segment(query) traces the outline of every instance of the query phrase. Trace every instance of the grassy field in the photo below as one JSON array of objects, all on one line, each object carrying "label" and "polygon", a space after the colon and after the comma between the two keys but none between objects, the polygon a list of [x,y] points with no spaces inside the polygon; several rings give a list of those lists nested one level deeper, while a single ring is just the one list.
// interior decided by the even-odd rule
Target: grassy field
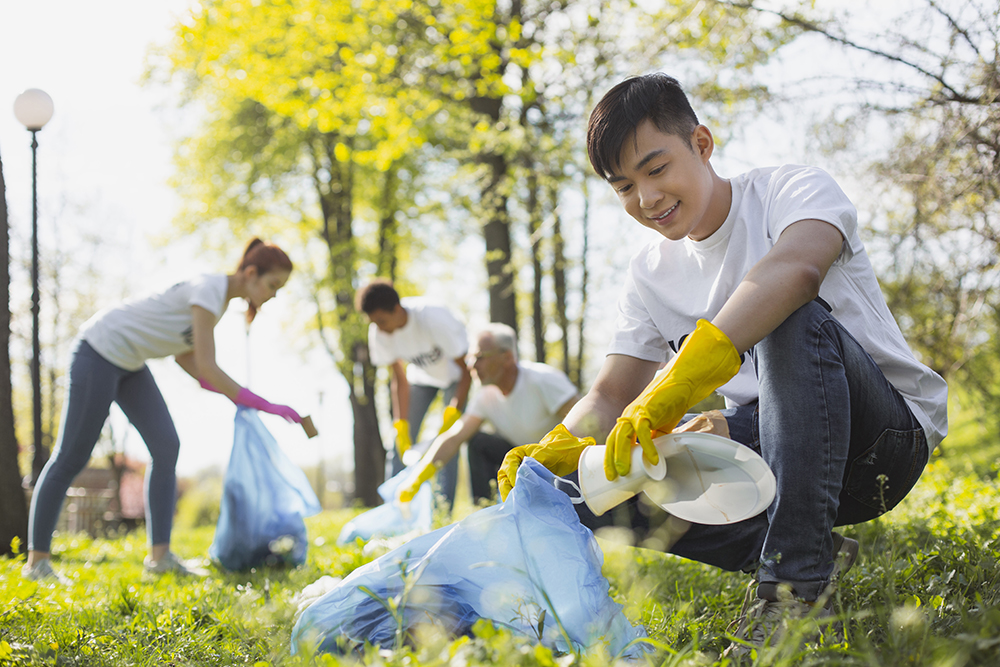
[{"label": "grassy field", "polygon": [[[480,621],[472,638],[432,639],[416,648],[345,656],[289,654],[298,591],[323,575],[344,576],[370,559],[356,546],[341,548],[334,543],[340,528],[355,512],[331,511],[307,520],[312,543],[306,565],[294,570],[274,569],[242,574],[219,572],[200,580],[148,576],[142,570],[145,536],[141,531],[112,541],[63,536],[54,543],[55,564],[74,581],[66,588],[41,587],[19,577],[20,561],[0,560],[0,665],[335,665],[370,664],[407,666],[454,665],[608,665],[610,658],[600,646],[580,655],[557,656],[532,641]],[[933,665],[1000,665],[1000,548],[998,443],[985,444],[981,424],[970,418],[959,423],[906,502],[884,518],[843,531],[862,542],[861,559],[841,584],[838,604],[844,624],[843,641],[802,649],[792,641],[761,654],[755,665]],[[632,622],[644,624],[657,649],[647,659],[650,665],[721,665],[719,654],[727,644],[726,628],[739,611],[747,576],[722,572],[663,554],[624,547],[602,540],[611,592]],[[173,548],[186,557],[207,553],[213,528],[177,531]]]}]

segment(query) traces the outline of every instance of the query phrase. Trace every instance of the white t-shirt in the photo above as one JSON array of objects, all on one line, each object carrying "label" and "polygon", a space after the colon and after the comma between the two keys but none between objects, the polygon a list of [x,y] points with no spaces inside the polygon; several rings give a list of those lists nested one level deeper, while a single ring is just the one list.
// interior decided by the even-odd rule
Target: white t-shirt
[{"label": "white t-shirt", "polygon": [[[843,250],[821,285],[820,296],[832,309],[832,313],[871,356],[891,384],[901,393],[926,433],[929,446],[932,451],[947,432],[947,386],[945,380],[915,359],[887,306],[857,230],[856,209],[830,175],[816,168],[787,165],[781,167],[756,169],[731,179],[733,197],[730,212],[721,227],[706,240],[659,240],[646,245],[632,259],[619,301],[615,332],[608,352],[664,363],[674,354],[685,336],[694,330],[698,318],[712,320],[748,272],[772,247],[782,232],[793,222],[815,218],[835,226],[845,238]],[[719,390],[729,405],[743,405],[758,399],[758,385],[750,355],[746,355],[739,373]]]},{"label": "white t-shirt", "polygon": [[111,363],[126,370],[133,371],[141,369],[147,359],[167,357],[185,353],[193,349],[193,331],[192,306],[200,306],[215,315],[218,322],[228,305],[227,297],[228,277],[224,275],[207,275],[176,284],[163,293],[128,301],[95,314],[81,328],[80,336],[89,343],[94,350]]},{"label": "white t-shirt", "polygon": [[510,394],[505,396],[496,385],[487,385],[477,391],[466,410],[466,414],[491,422],[499,435],[516,446],[525,444],[536,443],[560,422],[558,411],[568,401],[577,395],[577,389],[563,372],[542,363],[519,361],[517,378]]},{"label": "white t-shirt", "polygon": [[376,366],[388,366],[399,360],[407,362],[406,378],[410,384],[446,388],[458,381],[462,371],[454,360],[467,354],[469,346],[466,328],[447,308],[430,303],[424,297],[404,297],[400,301],[407,314],[407,324],[391,333],[382,332],[373,322],[369,327],[369,348],[371,363]]}]

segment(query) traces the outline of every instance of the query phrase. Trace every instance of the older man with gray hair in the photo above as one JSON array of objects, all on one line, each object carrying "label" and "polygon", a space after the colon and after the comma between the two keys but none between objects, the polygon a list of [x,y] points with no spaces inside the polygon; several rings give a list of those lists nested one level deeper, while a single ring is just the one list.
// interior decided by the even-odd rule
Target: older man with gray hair
[{"label": "older man with gray hair", "polygon": [[[579,398],[577,389],[563,372],[545,364],[518,360],[516,334],[510,326],[492,322],[479,331],[470,349],[468,362],[472,372],[481,384],[461,418],[434,440],[418,464],[418,473],[410,484],[401,487],[398,496],[401,502],[410,502],[424,481],[429,479],[459,452],[461,445],[467,441],[472,491],[475,500],[494,498],[495,494],[491,487],[506,453],[516,445],[537,441],[562,420]],[[485,432],[480,429],[487,420],[492,424],[494,433]]]}]

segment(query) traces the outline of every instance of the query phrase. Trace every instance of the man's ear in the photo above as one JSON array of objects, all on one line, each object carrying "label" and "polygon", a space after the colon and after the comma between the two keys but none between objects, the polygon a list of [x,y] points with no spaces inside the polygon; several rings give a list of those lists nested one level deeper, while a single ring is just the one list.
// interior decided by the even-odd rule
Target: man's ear
[{"label": "man's ear", "polygon": [[714,151],[714,139],[709,129],[703,125],[698,125],[694,130],[691,137],[692,149],[701,157],[703,162],[707,162],[711,157]]}]

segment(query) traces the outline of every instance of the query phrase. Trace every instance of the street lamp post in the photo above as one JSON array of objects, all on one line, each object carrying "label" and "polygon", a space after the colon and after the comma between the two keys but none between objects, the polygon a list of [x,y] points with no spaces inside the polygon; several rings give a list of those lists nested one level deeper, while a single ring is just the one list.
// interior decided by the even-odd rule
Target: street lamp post
[{"label": "street lamp post", "polygon": [[42,445],[41,393],[39,318],[40,306],[39,279],[38,222],[37,181],[37,133],[51,119],[54,109],[53,101],[49,95],[40,89],[27,89],[15,98],[14,111],[16,117],[32,134],[32,223],[31,246],[32,261],[31,268],[32,294],[32,353],[31,370],[33,397],[33,444],[32,485],[37,480],[47,457]]}]

